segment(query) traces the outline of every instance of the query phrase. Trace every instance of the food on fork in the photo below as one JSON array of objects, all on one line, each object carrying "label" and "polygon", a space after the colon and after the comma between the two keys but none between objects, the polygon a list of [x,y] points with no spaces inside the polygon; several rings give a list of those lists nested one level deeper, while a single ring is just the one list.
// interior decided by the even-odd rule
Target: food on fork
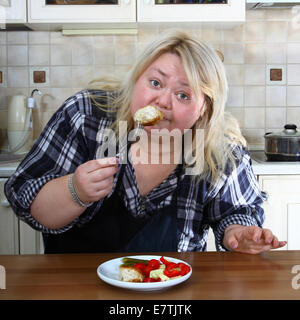
[{"label": "food on fork", "polygon": [[157,124],[160,121],[164,118],[164,113],[155,107],[150,105],[147,106],[142,108],[137,111],[134,116],[134,120],[144,126],[148,126]]}]

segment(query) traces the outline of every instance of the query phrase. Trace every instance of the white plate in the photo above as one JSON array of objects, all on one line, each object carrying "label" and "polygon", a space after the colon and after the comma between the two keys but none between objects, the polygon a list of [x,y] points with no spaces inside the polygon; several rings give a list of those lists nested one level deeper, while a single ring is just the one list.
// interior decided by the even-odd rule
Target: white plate
[{"label": "white plate", "polygon": [[[97,273],[100,278],[105,282],[111,285],[123,288],[141,291],[148,291],[159,290],[174,286],[187,280],[191,276],[192,272],[191,266],[187,263],[181,260],[169,257],[163,257],[168,260],[177,263],[182,262],[186,264],[191,268],[189,273],[179,278],[174,279],[166,281],[146,283],[123,282],[119,280],[119,268],[122,263],[123,257],[110,260],[101,264],[97,269]],[[134,256],[129,256],[127,257],[147,260],[155,259],[159,260],[162,256],[152,255],[138,255]]]}]

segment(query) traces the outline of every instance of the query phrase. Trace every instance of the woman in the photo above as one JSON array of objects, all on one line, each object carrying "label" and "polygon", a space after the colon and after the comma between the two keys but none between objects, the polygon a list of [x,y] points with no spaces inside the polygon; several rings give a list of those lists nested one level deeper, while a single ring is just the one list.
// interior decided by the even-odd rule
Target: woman
[{"label": "woman", "polygon": [[[256,253],[284,246],[285,242],[279,241],[270,230],[262,228],[263,212],[261,205],[266,196],[260,190],[252,170],[250,157],[244,147],[245,143],[237,124],[224,110],[227,94],[227,84],[223,65],[214,50],[184,32],[173,31],[163,35],[151,44],[140,57],[122,82],[105,83],[100,90],[85,90],[68,99],[52,117],[30,152],[6,184],[5,192],[16,214],[34,228],[43,232],[46,253],[57,252],[184,251],[205,251],[208,228],[213,227],[217,249],[249,253]],[[188,129],[192,130],[194,141],[197,129],[204,129],[204,162],[195,161],[195,166],[202,166],[197,177],[186,174],[187,164],[179,164],[175,155],[169,163],[151,164],[151,148],[146,148],[147,144],[132,144],[129,149],[128,164],[120,165],[116,156],[108,157],[102,152],[107,146],[104,131],[113,128],[118,136],[122,138],[116,129],[121,120],[126,121],[128,132],[134,127],[133,116],[137,110],[147,105],[153,105],[164,113],[164,119],[155,126],[145,127],[149,143],[154,139],[151,133],[157,129],[178,130],[183,134]],[[103,158],[95,158],[99,153],[104,154]]]}]

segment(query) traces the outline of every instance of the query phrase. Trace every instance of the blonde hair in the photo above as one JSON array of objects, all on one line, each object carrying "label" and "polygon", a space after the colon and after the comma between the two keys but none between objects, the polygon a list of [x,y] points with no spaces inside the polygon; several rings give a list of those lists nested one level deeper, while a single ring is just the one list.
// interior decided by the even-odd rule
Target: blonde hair
[{"label": "blonde hair", "polygon": [[210,176],[211,180],[216,180],[224,173],[229,160],[233,167],[235,167],[235,157],[233,153],[233,145],[240,145],[245,146],[246,142],[240,131],[238,123],[230,114],[225,112],[225,104],[227,99],[228,87],[224,66],[215,50],[195,37],[183,31],[177,30],[172,30],[163,34],[150,44],[139,57],[122,81],[115,80],[99,79],[91,83],[93,88],[96,88],[94,84],[98,81],[98,89],[117,91],[119,95],[107,106],[99,105],[99,107],[107,109],[117,110],[116,117],[113,127],[116,130],[119,120],[126,120],[128,124],[128,132],[132,129],[134,125],[130,110],[131,98],[134,86],[139,77],[148,67],[153,62],[163,54],[169,52],[177,54],[181,59],[191,88],[197,99],[203,91],[205,100],[200,118],[197,120],[192,129],[205,129],[204,146],[204,164],[201,176]]}]

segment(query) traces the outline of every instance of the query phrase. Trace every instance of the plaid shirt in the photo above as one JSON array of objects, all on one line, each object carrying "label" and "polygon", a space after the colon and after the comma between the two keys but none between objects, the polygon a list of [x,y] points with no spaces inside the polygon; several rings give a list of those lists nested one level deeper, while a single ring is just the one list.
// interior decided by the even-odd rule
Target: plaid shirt
[{"label": "plaid shirt", "polygon": [[[217,250],[222,251],[226,250],[222,244],[225,228],[231,224],[252,225],[262,226],[264,218],[264,212],[261,206],[266,197],[260,189],[253,171],[250,157],[248,152],[242,148],[236,147],[240,160],[236,170],[223,174],[218,183],[212,183],[203,179],[197,182],[192,180],[183,170],[178,173],[179,165],[160,185],[156,187],[144,197],[140,195],[135,177],[133,165],[130,158],[125,170],[119,190],[126,206],[133,216],[146,215],[151,215],[161,208],[170,205],[175,189],[180,188],[177,197],[177,206],[178,232],[178,251],[206,251],[206,242],[209,226],[213,229],[215,237]],[[64,104],[54,113],[31,150],[5,185],[5,193],[16,215],[35,229],[44,233],[58,234],[70,229],[73,225],[86,223],[99,211],[105,198],[95,203],[69,224],[59,229],[50,229],[42,225],[30,215],[30,206],[40,189],[50,180],[74,172],[78,166],[87,161],[95,159],[104,142],[102,138],[104,130],[110,127],[113,119],[98,108],[93,105],[89,97],[90,91],[84,90],[66,100]],[[114,186],[108,197],[114,192],[119,176],[119,171],[114,178]]]}]

